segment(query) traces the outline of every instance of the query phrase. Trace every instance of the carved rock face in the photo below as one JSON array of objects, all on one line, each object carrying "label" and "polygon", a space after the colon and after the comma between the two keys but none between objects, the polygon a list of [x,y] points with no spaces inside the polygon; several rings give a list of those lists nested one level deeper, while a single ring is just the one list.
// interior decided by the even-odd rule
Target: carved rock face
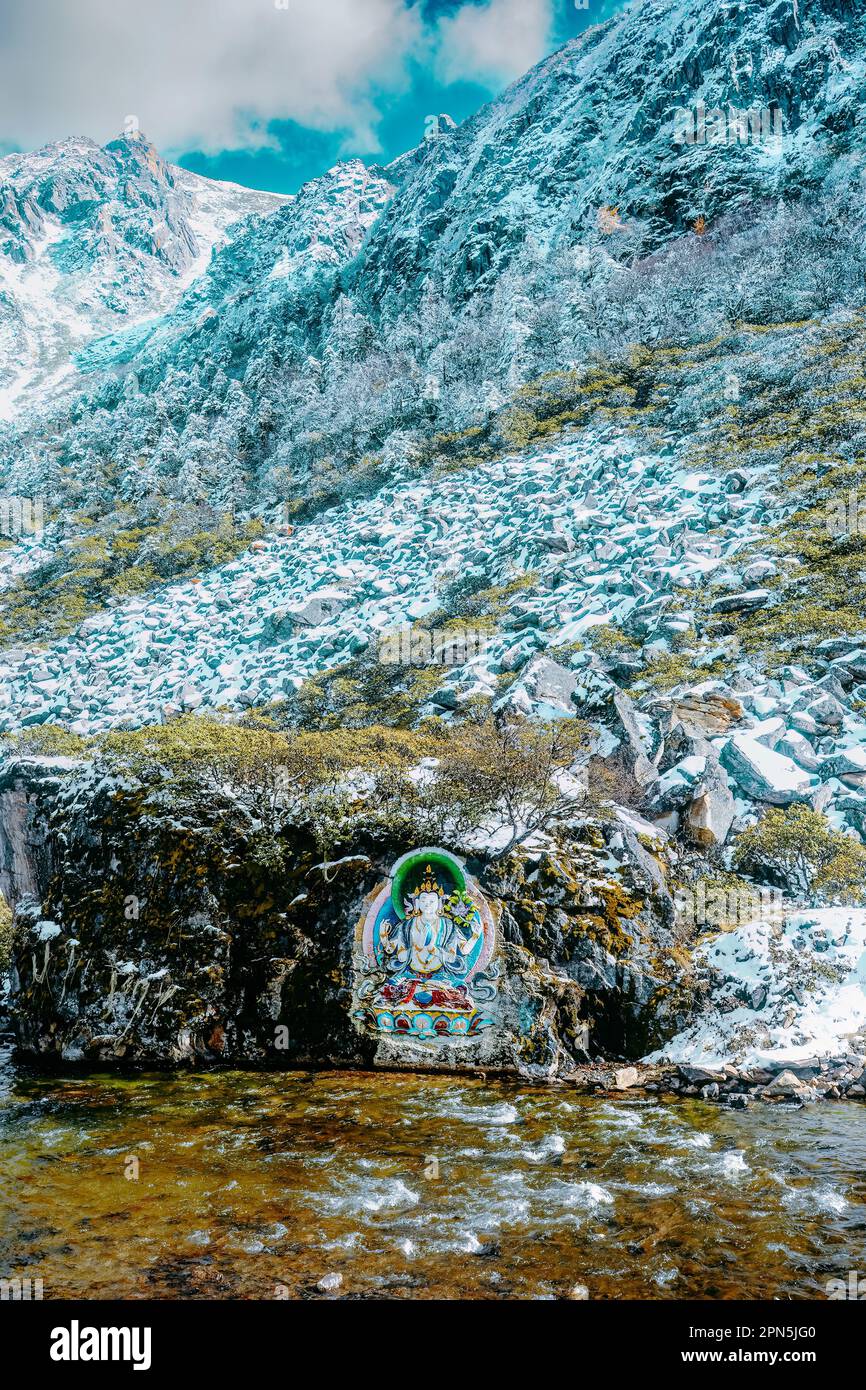
[{"label": "carved rock face", "polygon": [[392,867],[390,876],[367,901],[356,931],[355,1002],[353,1016],[358,1028],[376,1036],[386,1062],[391,1039],[409,1038],[426,1050],[440,1049],[443,1039],[471,1039],[495,1027],[495,1012],[491,1006],[497,995],[498,965],[492,961],[496,944],[495,916],[476,883],[469,879],[461,861],[445,850],[429,846],[402,856]]},{"label": "carved rock face", "polygon": [[163,813],[152,803],[143,814],[140,789],[94,780],[70,759],[27,760],[0,784],[0,818],[12,835],[3,849],[4,890],[16,906],[16,945],[12,976],[11,1018],[23,1056],[85,1064],[419,1067],[459,1071],[486,1068],[543,1079],[568,1074],[592,1051],[637,1057],[672,1031],[653,1000],[672,941],[657,892],[628,837],[618,836],[525,860],[514,855],[486,870],[483,889],[454,854],[435,848],[400,855],[401,845],[366,842],[354,853],[325,864],[303,828],[270,835],[265,856],[250,851],[247,822],[232,824],[229,805],[221,809],[217,834],[199,833],[213,809],[200,800],[189,808],[190,833],[184,832],[176,807]]}]

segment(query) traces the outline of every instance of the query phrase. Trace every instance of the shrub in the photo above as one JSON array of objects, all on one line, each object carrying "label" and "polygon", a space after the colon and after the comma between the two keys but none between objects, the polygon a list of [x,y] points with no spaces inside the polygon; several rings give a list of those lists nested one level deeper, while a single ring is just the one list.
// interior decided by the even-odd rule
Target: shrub
[{"label": "shrub", "polygon": [[771,808],[764,813],[759,822],[745,830],[737,839],[733,857],[734,864],[762,880],[791,886],[818,899],[855,903],[866,902],[866,846],[832,828],[824,816],[801,803],[784,808]]},{"label": "shrub", "polygon": [[442,681],[446,668],[432,664],[414,667],[380,661],[375,650],[306,680],[297,692],[284,701],[266,708],[275,724],[312,730],[365,729],[374,724],[405,729],[418,722],[422,706]]},{"label": "shrub", "polygon": [[274,813],[281,807],[295,808],[311,781],[311,772],[291,740],[278,731],[263,725],[244,725],[188,714],[165,724],[106,735],[100,745],[103,756],[114,771],[127,771],[147,781],[167,781],[174,795],[196,797],[208,792],[237,796],[251,813],[261,816]]},{"label": "shrub", "polygon": [[554,830],[560,821],[574,811],[575,797],[560,785],[561,774],[570,769],[587,743],[585,726],[578,720],[563,720],[542,724],[523,719],[499,719],[480,711],[478,717],[455,726],[438,726],[447,730],[441,741],[437,774],[432,792],[446,822],[452,816],[455,830],[470,831],[484,825],[491,835],[504,831],[507,838],[493,857],[498,859],[534,833]]},{"label": "shrub", "polygon": [[584,726],[572,720],[542,726],[522,719],[505,723],[481,709],[461,724],[427,720],[417,731],[378,726],[311,731],[279,730],[261,720],[238,724],[189,715],[156,727],[107,735],[101,742],[102,755],[111,771],[134,774],[186,809],[200,805],[204,793],[212,805],[231,810],[275,836],[288,824],[307,824],[325,854],[364,835],[455,843],[483,826],[488,832],[506,832],[497,858],[534,833],[552,830],[574,806],[574,796],[562,792],[556,777],[571,765],[586,740]]},{"label": "shrub", "polygon": [[594,626],[587,632],[586,639],[588,645],[603,657],[634,653],[640,651],[642,644],[611,622]]},{"label": "shrub", "polygon": [[5,737],[2,741],[2,751],[7,754],[28,754],[47,757],[54,756],[77,757],[85,755],[90,747],[87,740],[57,725],[44,724],[31,727]]},{"label": "shrub", "polygon": [[13,934],[13,914],[5,899],[0,896],[0,977],[9,972],[12,962]]}]

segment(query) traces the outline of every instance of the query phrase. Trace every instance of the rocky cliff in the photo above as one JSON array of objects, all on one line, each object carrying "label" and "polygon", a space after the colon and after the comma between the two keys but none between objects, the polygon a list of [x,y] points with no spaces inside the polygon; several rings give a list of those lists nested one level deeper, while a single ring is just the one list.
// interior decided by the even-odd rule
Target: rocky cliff
[{"label": "rocky cliff", "polygon": [[236,816],[230,797],[171,812],[134,782],[119,783],[63,760],[29,758],[9,764],[0,783],[2,886],[17,907],[12,1009],[20,1053],[47,1063],[339,1065],[503,1070],[540,1078],[567,1075],[592,1055],[638,1056],[684,1021],[669,1005],[670,985],[680,972],[670,902],[657,863],[626,827],[589,821],[574,835],[568,852],[552,846],[493,862],[467,860],[497,925],[491,972],[498,982],[491,1026],[475,1039],[378,1039],[359,1026],[353,1007],[353,981],[358,968],[356,926],[366,903],[382,885],[405,846],[369,837],[335,860],[323,861],[305,828],[261,833]]}]

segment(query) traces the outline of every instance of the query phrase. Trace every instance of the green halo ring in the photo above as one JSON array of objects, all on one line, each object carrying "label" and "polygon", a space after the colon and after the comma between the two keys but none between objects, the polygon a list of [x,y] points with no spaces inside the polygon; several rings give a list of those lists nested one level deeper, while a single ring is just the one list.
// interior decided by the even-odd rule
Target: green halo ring
[{"label": "green halo ring", "polygon": [[464,891],[466,884],[466,876],[464,868],[458,859],[446,851],[431,847],[410,852],[396,861],[392,869],[391,880],[391,902],[399,918],[405,918],[405,910],[403,904],[404,890],[407,880],[420,866],[422,873],[429,863],[435,873],[436,868],[444,869],[452,880],[456,891]]}]

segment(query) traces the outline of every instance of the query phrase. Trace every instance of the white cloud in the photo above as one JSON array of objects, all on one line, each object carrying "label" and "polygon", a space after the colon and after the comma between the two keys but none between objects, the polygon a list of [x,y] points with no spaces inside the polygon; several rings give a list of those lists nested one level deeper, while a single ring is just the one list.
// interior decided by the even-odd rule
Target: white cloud
[{"label": "white cloud", "polygon": [[496,84],[514,79],[538,62],[548,50],[554,15],[551,0],[489,0],[483,4],[466,4],[453,15],[440,21],[436,71],[441,80],[448,82],[464,79]]},{"label": "white cloud", "polygon": [[403,90],[407,84],[407,58],[422,52],[426,41],[418,11],[399,0],[288,0],[288,9],[278,8],[272,0],[43,0],[3,0],[0,21],[0,133],[27,149],[76,133],[103,141],[121,132],[126,115],[136,115],[144,131],[162,150],[254,148],[267,144],[266,122],[288,118],[315,129],[348,131],[355,149],[377,151],[375,92]]}]

